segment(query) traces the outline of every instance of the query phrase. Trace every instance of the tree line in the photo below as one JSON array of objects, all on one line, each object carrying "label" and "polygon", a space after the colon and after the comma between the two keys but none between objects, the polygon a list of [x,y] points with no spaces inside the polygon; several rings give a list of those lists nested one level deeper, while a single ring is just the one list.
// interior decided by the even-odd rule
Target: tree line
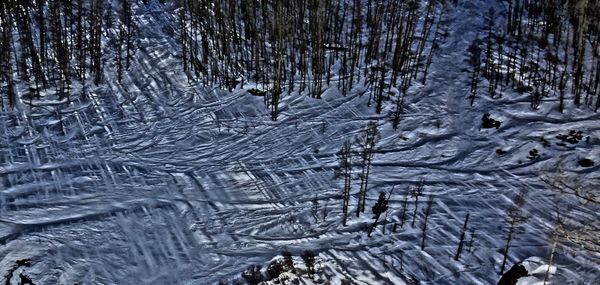
[{"label": "tree line", "polygon": [[[503,88],[508,87],[521,93],[529,95],[531,109],[537,109],[545,101],[558,102],[557,109],[562,113],[569,102],[578,108],[586,106],[595,111],[600,110],[600,16],[600,2],[587,0],[572,1],[550,0],[508,0],[508,8],[501,12],[491,9],[487,12],[485,33],[472,43],[469,49],[469,61],[472,67],[471,86],[469,97],[472,106],[478,93],[478,86],[482,77],[487,84],[487,92],[492,99],[498,97]],[[503,22],[497,20],[501,14],[507,15]]]},{"label": "tree line", "polygon": [[[438,42],[440,38],[444,1],[333,0],[256,1],[252,0],[173,0],[170,4],[176,5],[177,23],[172,23],[181,46],[181,62],[189,79],[224,88],[230,88],[252,82],[259,86],[257,90],[271,110],[271,118],[276,121],[279,110],[278,106],[282,96],[295,91],[305,92],[318,99],[327,88],[336,87],[346,96],[358,83],[369,88],[369,106],[374,105],[377,113],[382,113],[384,101],[394,99],[399,102],[413,80],[419,79],[424,82]],[[56,94],[57,100],[69,100],[74,89],[84,98],[87,79],[97,86],[105,80],[106,69],[116,71],[117,81],[121,81],[135,54],[136,31],[145,27],[137,27],[133,18],[132,5],[140,6],[150,1],[66,0],[61,1],[41,0],[22,1],[8,0],[0,2],[0,67],[0,105],[14,106],[19,99],[42,99],[40,94]],[[73,87],[79,84],[83,86],[81,90]]]},{"label": "tree line", "polygon": [[[123,70],[129,68],[134,52],[134,34],[136,30],[131,7],[133,1],[129,0],[110,1],[104,0],[65,0],[61,1],[43,0],[20,1],[16,0],[0,1],[0,87],[0,108],[13,107],[19,99],[57,99],[61,101],[69,100],[76,80],[83,86],[79,95],[85,97],[86,84],[88,77],[97,85],[103,83],[107,58],[106,54],[114,54],[115,66],[108,66],[117,70],[119,82],[122,78]],[[46,94],[56,94],[54,98],[41,98],[42,90]]]},{"label": "tree line", "polygon": [[419,79],[425,82],[428,69],[441,34],[440,25],[445,1],[329,0],[260,1],[246,0],[191,1],[185,0],[178,12],[183,61],[183,65],[190,79],[200,80],[205,83],[230,88],[252,82],[260,86],[254,93],[265,97],[263,102],[271,108],[271,119],[276,120],[281,96],[295,91],[306,92],[313,98],[319,98],[327,87],[337,87],[343,95],[347,95],[359,83],[365,84],[371,90],[368,105],[374,105],[377,113],[382,113],[384,100],[391,100],[393,95],[400,103],[402,95],[414,80]]}]

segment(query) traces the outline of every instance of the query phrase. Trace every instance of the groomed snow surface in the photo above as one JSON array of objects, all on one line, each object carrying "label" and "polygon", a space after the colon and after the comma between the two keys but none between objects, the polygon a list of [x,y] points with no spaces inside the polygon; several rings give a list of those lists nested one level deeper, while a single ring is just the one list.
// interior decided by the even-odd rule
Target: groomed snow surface
[{"label": "groomed snow surface", "polygon": [[[450,33],[436,54],[426,86],[413,86],[406,99],[406,109],[399,131],[391,128],[386,111],[378,116],[367,104],[368,96],[360,86],[345,98],[334,87],[327,90],[320,101],[295,93],[282,98],[279,121],[273,122],[261,99],[240,88],[229,92],[188,83],[180,63],[172,7],[158,4],[134,7],[140,31],[140,46],[121,86],[106,65],[105,84],[91,88],[89,100],[76,100],[58,113],[52,102],[38,102],[32,107],[21,105],[18,111],[0,111],[0,267],[4,275],[18,260],[31,259],[31,265],[16,266],[11,282],[23,273],[39,284],[214,284],[224,279],[235,280],[251,263],[265,267],[285,249],[293,252],[300,274],[285,273],[292,279],[300,276],[299,284],[321,284],[329,279],[335,285],[348,278],[353,284],[497,284],[508,225],[505,218],[515,196],[524,188],[529,189],[523,209],[524,218],[512,240],[507,268],[526,259],[532,274],[518,284],[542,284],[551,249],[555,201],[576,220],[596,222],[599,209],[559,193],[540,179],[540,175],[574,177],[581,181],[598,181],[600,128],[599,115],[587,109],[569,109],[562,115],[550,101],[536,111],[529,110],[528,97],[506,90],[498,100],[480,94],[471,108],[468,101],[467,47],[484,27],[484,14],[492,4],[482,1],[463,1],[446,14]],[[381,134],[370,175],[367,212],[358,219],[354,215],[358,178],[352,186],[349,226],[341,226],[341,180],[334,180],[335,154],[345,140],[353,141],[370,120],[377,121]],[[561,241],[551,269],[551,284],[600,284],[600,255]],[[371,208],[381,190],[388,192],[394,187],[385,236],[379,227],[369,239],[365,231],[371,222]],[[414,228],[410,225],[415,199],[409,196],[407,225],[392,234],[391,225],[399,219],[403,194],[424,178],[425,184]],[[465,250],[459,262],[453,260],[466,213],[472,214],[469,226],[477,230],[471,254]],[[312,279],[302,272],[301,252],[309,249],[317,254],[317,274]],[[424,251],[420,249],[422,210],[428,199],[434,199]],[[579,129],[590,140],[560,147],[555,135]],[[481,129],[481,116],[486,112],[503,123],[499,129]],[[595,166],[583,168],[576,162],[583,157],[597,161]],[[541,156],[530,161],[526,155],[535,147]],[[500,157],[496,152],[499,147],[508,152]],[[542,136],[551,143],[544,147]]]}]

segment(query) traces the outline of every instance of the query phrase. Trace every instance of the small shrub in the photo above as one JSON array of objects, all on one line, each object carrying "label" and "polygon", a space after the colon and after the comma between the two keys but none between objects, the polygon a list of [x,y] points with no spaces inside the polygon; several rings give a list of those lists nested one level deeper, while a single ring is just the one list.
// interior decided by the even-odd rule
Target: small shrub
[{"label": "small shrub", "polygon": [[283,262],[279,260],[273,260],[269,265],[266,270],[267,276],[268,274],[269,279],[274,279],[278,277],[284,272],[285,272]]},{"label": "small shrub", "polygon": [[316,255],[311,251],[307,250],[302,254],[302,257],[304,261],[305,265],[307,269],[308,274],[311,275],[315,273],[315,259]]},{"label": "small shrub", "polygon": [[531,161],[532,160],[536,159],[540,157],[540,155],[537,149],[533,148],[535,149],[530,150],[529,153],[528,157]]},{"label": "small shrub", "polygon": [[261,271],[261,266],[257,265],[250,265],[241,275],[244,280],[250,284],[253,285],[257,284],[263,281],[263,277]]},{"label": "small shrub", "polygon": [[283,260],[283,264],[282,262],[283,268],[286,271],[294,272],[295,271],[295,267],[292,255],[289,251],[284,251],[283,253],[282,251]]},{"label": "small shrub", "polygon": [[590,159],[586,158],[579,160],[579,162],[578,162],[581,167],[590,167],[594,166],[595,162]]},{"label": "small shrub", "polygon": [[561,134],[557,135],[556,138],[561,140],[563,143],[567,142],[571,144],[576,144],[583,139],[583,135],[582,131],[580,131],[570,130],[568,134],[567,135]]}]

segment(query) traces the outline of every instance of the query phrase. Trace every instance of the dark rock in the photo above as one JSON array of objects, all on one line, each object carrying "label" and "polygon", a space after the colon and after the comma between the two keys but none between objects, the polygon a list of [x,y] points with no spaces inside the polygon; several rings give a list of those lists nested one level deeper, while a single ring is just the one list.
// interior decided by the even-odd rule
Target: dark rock
[{"label": "dark rock", "polygon": [[540,155],[537,149],[533,148],[535,149],[530,150],[529,153],[528,158],[531,160],[536,159],[540,157]]},{"label": "dark rock", "polygon": [[524,93],[533,91],[533,87],[529,86],[520,85],[515,88],[516,91],[522,94]]},{"label": "dark rock", "polygon": [[482,128],[494,128],[498,129],[500,127],[501,123],[502,122],[491,118],[489,113],[485,113],[482,118]]},{"label": "dark rock", "polygon": [[563,143],[567,142],[571,144],[576,144],[580,142],[583,139],[583,135],[582,131],[580,131],[570,130],[568,134],[566,135],[562,134],[558,134],[556,137],[556,138],[561,140]]},{"label": "dark rock", "polygon": [[268,91],[261,90],[254,88],[250,89],[248,89],[248,93],[249,93],[254,96],[266,96],[267,92]]},{"label": "dark rock", "polygon": [[500,149],[496,149],[496,153],[499,155],[503,155],[507,153],[507,151],[499,148]]},{"label": "dark rock", "polygon": [[594,166],[595,162],[590,159],[586,158],[579,160],[579,162],[578,162],[581,167],[590,167]]},{"label": "dark rock", "polygon": [[20,273],[19,276],[20,281],[19,282],[20,285],[35,285],[35,284],[32,279],[28,276],[23,274],[24,273]]},{"label": "dark rock", "polygon": [[519,279],[519,278],[523,277],[528,276],[528,272],[524,266],[520,264],[515,264],[510,270],[503,274],[501,278],[498,283],[498,285],[516,285]]},{"label": "dark rock", "polygon": [[27,267],[31,266],[31,263],[32,265],[31,259],[20,259],[22,260],[17,260],[16,263],[17,266],[27,266]]}]

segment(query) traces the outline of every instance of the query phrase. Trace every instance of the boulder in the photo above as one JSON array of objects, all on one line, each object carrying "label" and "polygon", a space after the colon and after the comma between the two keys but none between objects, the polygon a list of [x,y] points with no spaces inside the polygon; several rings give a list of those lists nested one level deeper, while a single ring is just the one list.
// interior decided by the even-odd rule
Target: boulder
[{"label": "boulder", "polygon": [[489,113],[485,113],[482,118],[482,128],[494,128],[498,129],[500,127],[501,123],[501,122],[492,118],[491,118]]},{"label": "boulder", "polygon": [[521,264],[515,264],[512,268],[502,275],[501,279],[498,283],[498,285],[516,285],[519,279],[528,275],[529,274],[525,267]]},{"label": "boulder", "polygon": [[593,160],[586,158],[579,160],[579,162],[578,162],[581,167],[591,167],[595,165],[593,164],[595,164]]}]

